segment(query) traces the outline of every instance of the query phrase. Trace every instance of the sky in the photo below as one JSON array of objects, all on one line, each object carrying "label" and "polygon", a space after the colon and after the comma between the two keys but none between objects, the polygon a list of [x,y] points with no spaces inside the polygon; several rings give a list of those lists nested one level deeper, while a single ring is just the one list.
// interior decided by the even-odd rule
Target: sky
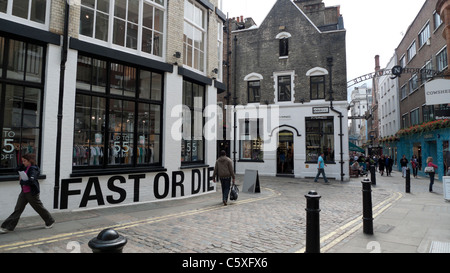
[{"label": "sky", "polygon": [[[363,75],[374,72],[375,66],[375,55],[379,55],[381,68],[386,67],[388,63],[393,56],[396,48],[401,41],[409,26],[413,21],[419,12],[426,0],[324,0],[325,6],[333,6],[340,5],[342,14],[344,19],[344,26],[347,31],[346,37],[347,55],[347,80],[349,81]],[[222,9],[230,18],[239,16],[252,17],[256,24],[260,25],[277,0],[223,0],[223,5]]]}]

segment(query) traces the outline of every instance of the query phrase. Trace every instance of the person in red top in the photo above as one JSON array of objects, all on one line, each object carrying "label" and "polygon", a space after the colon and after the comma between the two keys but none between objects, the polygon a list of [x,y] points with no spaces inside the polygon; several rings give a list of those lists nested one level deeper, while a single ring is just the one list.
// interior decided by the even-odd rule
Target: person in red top
[{"label": "person in red top", "polygon": [[[435,172],[432,172],[428,173],[430,177],[429,192],[432,192],[432,190],[434,182]],[[428,157],[427,160],[427,167],[433,167],[435,170],[438,169],[438,166],[433,163],[433,159],[432,157]]]}]

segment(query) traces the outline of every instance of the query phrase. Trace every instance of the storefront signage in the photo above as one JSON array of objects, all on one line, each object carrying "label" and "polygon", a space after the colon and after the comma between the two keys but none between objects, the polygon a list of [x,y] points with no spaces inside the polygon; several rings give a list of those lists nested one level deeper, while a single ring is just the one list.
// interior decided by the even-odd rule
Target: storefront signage
[{"label": "storefront signage", "polygon": [[[141,174],[119,175],[110,177],[107,181],[106,186],[107,189],[101,188],[100,177],[89,177],[86,183],[83,184],[83,189],[75,189],[77,184],[81,184],[84,182],[82,178],[62,179],[61,186],[60,210],[68,209],[69,200],[77,196],[82,196],[77,208],[86,208],[89,202],[94,202],[99,206],[105,206],[107,203],[111,205],[124,203],[128,195],[132,195],[132,203],[142,202],[141,188],[150,185],[150,197],[154,200],[159,200],[189,196],[212,191],[215,189],[211,182],[213,178],[212,175],[214,168],[210,168],[192,169],[191,174],[190,185],[185,181],[186,175],[190,172],[178,171],[174,171],[170,174],[166,172],[162,172],[155,174],[152,180],[148,178],[146,174]],[[149,183],[149,179],[154,183]],[[191,191],[187,192],[188,188]]]},{"label": "storefront signage", "polygon": [[440,79],[438,79],[425,83],[425,87],[426,105],[450,104],[450,80]]},{"label": "storefront signage", "polygon": [[313,114],[320,114],[329,113],[329,107],[313,107]]}]

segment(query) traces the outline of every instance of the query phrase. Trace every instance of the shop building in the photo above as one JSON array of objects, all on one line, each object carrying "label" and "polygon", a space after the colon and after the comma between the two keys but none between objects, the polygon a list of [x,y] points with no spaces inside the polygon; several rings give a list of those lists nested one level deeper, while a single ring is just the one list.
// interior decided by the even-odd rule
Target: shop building
[{"label": "shop building", "polygon": [[[225,18],[218,0],[185,0],[179,1],[157,0],[122,1],[115,0],[69,1],[60,0],[44,1],[11,1],[0,3],[0,121],[1,133],[0,190],[0,219],[6,218],[12,209],[20,190],[15,169],[20,162],[20,156],[27,153],[35,153],[40,169],[41,201],[54,211],[86,209],[190,197],[216,191],[211,177],[216,155],[215,137],[216,107],[217,93],[225,89],[222,80],[222,53],[221,34]],[[33,211],[26,209],[25,214]]]},{"label": "shop building", "polygon": [[232,128],[231,154],[234,159],[237,173],[244,173],[247,169],[258,170],[259,174],[275,176],[315,177],[317,170],[317,160],[320,153],[324,153],[327,166],[326,175],[337,180],[348,180],[348,104],[347,100],[345,34],[342,17],[339,11],[339,6],[328,7],[320,0],[297,1],[285,0],[277,0],[260,26],[250,24],[232,32],[232,68],[229,91],[232,103],[226,107],[231,110]]},{"label": "shop building", "polygon": [[401,128],[396,135],[400,138],[398,144],[398,161],[404,155],[409,159],[415,154],[419,160],[419,174],[425,175],[423,171],[426,165],[426,160],[430,155],[433,159],[435,164],[439,166],[438,173],[440,180],[444,174],[444,170],[450,165],[449,143],[450,135],[450,110],[448,96],[437,103],[427,103],[426,86],[433,81],[442,80],[448,72],[448,44],[443,34],[446,27],[438,11],[436,11],[438,0],[425,1],[423,6],[410,26],[404,37],[396,49],[397,63],[403,68],[404,72],[398,80],[399,89]]}]

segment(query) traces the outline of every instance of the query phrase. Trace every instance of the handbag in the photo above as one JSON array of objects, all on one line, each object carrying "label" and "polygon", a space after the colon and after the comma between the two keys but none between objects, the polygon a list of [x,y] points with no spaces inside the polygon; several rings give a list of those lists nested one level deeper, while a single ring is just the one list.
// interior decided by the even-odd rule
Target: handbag
[{"label": "handbag", "polygon": [[428,167],[425,167],[424,171],[426,172],[424,173],[434,173],[435,172],[434,167],[430,166],[426,166]]},{"label": "handbag", "polygon": [[230,200],[234,201],[238,199],[239,191],[239,190],[236,184],[234,184],[231,186],[230,199]]}]

